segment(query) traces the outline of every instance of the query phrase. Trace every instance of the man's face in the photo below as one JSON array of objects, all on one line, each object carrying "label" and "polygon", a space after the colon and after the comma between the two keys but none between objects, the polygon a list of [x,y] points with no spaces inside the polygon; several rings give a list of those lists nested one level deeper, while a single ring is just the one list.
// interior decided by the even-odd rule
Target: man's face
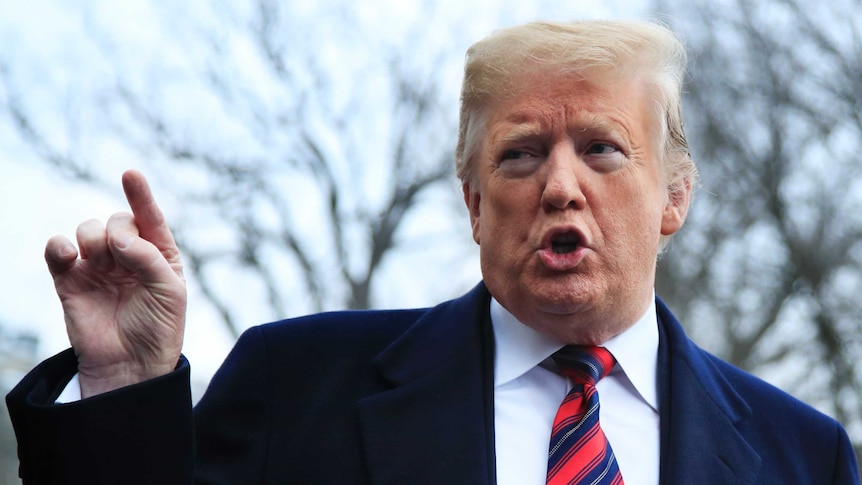
[{"label": "man's face", "polygon": [[486,128],[474,169],[473,186],[464,185],[464,196],[470,212],[474,238],[480,246],[482,274],[491,294],[523,323],[567,343],[599,344],[627,329],[645,312],[651,298],[660,236],[674,233],[682,226],[688,205],[688,192],[670,197],[660,166],[657,119],[649,92],[640,81],[593,82],[552,76],[540,72],[524,76],[515,83],[514,95],[488,107]]}]

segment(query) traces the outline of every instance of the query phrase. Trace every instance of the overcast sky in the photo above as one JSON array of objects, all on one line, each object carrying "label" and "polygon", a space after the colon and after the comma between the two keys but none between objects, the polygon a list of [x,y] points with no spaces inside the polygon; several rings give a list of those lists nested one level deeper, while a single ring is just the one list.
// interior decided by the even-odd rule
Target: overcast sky
[{"label": "overcast sky", "polygon": [[[119,183],[122,167],[139,167],[140,161],[129,156],[126,163],[115,163],[106,168],[108,178],[117,181],[114,189],[103,191],[72,183],[50,170],[36,155],[30,146],[21,142],[5,114],[0,120],[0,224],[3,230],[0,240],[0,328],[33,332],[40,339],[39,360],[68,347],[59,304],[42,258],[45,241],[54,234],[64,234],[72,238],[79,222],[93,217],[105,220],[113,211],[124,210]],[[120,2],[49,0],[0,0],[0,45],[4,46],[0,63],[5,63],[17,90],[22,91],[38,108],[58,121],[52,133],[62,140],[68,128],[62,126],[63,114],[75,109],[75,93],[86,88],[105,66],[89,35],[93,25],[110,32],[121,44],[138,45],[144,54],[148,46],[174,42],[164,36],[163,18],[154,13],[153,4],[162,9],[175,3],[124,0]],[[499,26],[542,18],[563,20],[576,18],[617,17],[634,18],[645,15],[647,2],[616,2],[613,6],[605,1],[560,2],[556,1],[509,2],[485,0],[451,0],[437,3],[454,19],[474,19],[475,38]],[[195,379],[207,380],[232,345],[231,339],[201,297],[191,293],[185,352],[192,362]],[[407,6],[410,2],[363,1],[364,21],[395,37],[411,34],[399,31],[398,26],[412,26],[423,13]],[[188,15],[207,3],[175,2]],[[224,1],[213,5],[227,5],[235,9],[244,3]],[[0,101],[7,95],[7,86],[0,82]],[[137,59],[129,55],[126,61],[132,66]],[[188,106],[190,112],[198,107]]]}]

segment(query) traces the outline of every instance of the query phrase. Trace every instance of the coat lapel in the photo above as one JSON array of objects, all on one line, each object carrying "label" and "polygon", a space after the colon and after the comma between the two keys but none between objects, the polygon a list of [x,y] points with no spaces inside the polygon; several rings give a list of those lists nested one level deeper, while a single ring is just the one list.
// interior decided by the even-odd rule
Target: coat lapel
[{"label": "coat lapel", "polygon": [[715,367],[707,353],[695,346],[685,335],[680,325],[662,302],[658,300],[657,307],[659,320],[667,346],[666,361],[666,372],[669,389],[666,402],[661,404],[661,418],[666,436],[662,443],[667,449],[662,451],[662,483],[733,484],[756,484],[761,461],[759,455],[740,432],[752,410]]},{"label": "coat lapel", "polygon": [[489,295],[482,284],[463,297],[435,307],[413,325],[410,330],[377,357],[375,363],[390,389],[359,401],[359,412],[370,481],[376,484],[430,483],[463,484],[494,483],[493,396],[493,340],[487,314]]},{"label": "coat lapel", "polygon": [[[378,355],[374,363],[390,389],[359,401],[360,422],[371,484],[408,484],[493,484],[495,467],[493,424],[493,339],[488,318],[488,292],[481,284],[465,296],[431,309],[398,340]],[[741,432],[752,410],[714,366],[709,356],[686,337],[680,325],[662,302],[657,301],[657,310],[666,350],[664,377],[670,386],[661,406],[661,418],[663,427],[661,483],[736,484],[755,484],[762,459]]]}]

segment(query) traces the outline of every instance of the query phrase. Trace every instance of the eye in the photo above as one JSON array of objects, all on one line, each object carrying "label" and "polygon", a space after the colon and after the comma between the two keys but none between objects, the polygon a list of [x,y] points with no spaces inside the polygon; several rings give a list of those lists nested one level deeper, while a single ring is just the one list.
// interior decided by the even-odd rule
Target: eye
[{"label": "eye", "polygon": [[587,164],[597,171],[605,173],[609,173],[617,170],[625,165],[626,157],[622,149],[617,145],[611,143],[599,142],[588,144],[583,155]]},{"label": "eye", "polygon": [[504,151],[501,157],[502,160],[509,160],[522,159],[532,157],[534,156],[527,151],[515,149],[511,149],[513,150],[508,150]]},{"label": "eye", "polygon": [[606,143],[595,143],[590,145],[587,149],[587,154],[602,155],[607,154],[611,154],[619,151],[619,149],[614,145]]},{"label": "eye", "polygon": [[534,172],[541,164],[542,159],[534,150],[518,149],[506,149],[500,155],[500,160],[498,165],[498,169],[503,176],[514,178],[520,178],[528,176]]}]

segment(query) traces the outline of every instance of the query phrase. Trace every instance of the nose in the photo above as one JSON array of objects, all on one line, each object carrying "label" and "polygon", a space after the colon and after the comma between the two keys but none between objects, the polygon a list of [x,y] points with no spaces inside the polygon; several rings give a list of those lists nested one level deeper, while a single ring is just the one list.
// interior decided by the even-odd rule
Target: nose
[{"label": "nose", "polygon": [[582,191],[579,178],[576,172],[580,162],[571,147],[566,147],[552,151],[545,165],[546,174],[545,183],[542,194],[542,205],[545,211],[562,210],[570,208],[583,209],[586,203],[585,196]]}]

